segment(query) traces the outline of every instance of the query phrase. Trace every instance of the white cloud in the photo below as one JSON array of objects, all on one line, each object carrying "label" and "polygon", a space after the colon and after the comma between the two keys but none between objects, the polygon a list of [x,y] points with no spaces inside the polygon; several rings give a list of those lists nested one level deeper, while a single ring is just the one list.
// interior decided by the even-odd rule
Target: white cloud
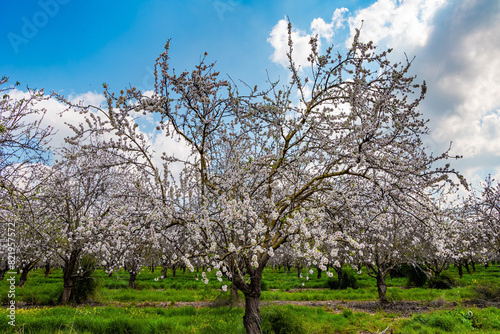
[{"label": "white cloud", "polygon": [[345,42],[348,47],[352,44],[355,29],[362,27],[362,31],[360,37],[362,41],[373,41],[375,45],[385,44],[387,47],[396,48],[402,47],[407,50],[416,46],[424,46],[426,43],[433,28],[433,19],[437,12],[446,6],[446,0],[409,0],[405,1],[389,0],[379,0],[370,6],[364,9],[360,10],[353,16],[349,18],[349,23],[351,30],[351,37]]},{"label": "white cloud", "polygon": [[[344,15],[349,10],[345,8],[335,9],[330,23],[326,23],[323,18],[315,18],[311,23],[310,27],[311,33],[292,27],[293,55],[293,59],[296,65],[302,69],[311,64],[306,60],[311,52],[311,48],[309,44],[311,37],[318,36],[318,48],[321,48],[322,39],[326,40],[330,44],[336,30],[342,27],[345,20]],[[289,64],[287,53],[289,51],[288,40],[288,20],[282,19],[274,26],[267,41],[271,44],[274,49],[271,59],[274,62],[281,65],[286,68]]]},{"label": "white cloud", "polygon": [[[434,91],[431,90],[431,102],[445,101],[448,113],[439,116],[433,136],[436,141],[443,142],[447,138],[454,141],[453,152],[457,154],[462,154],[467,158],[474,158],[485,154],[498,157],[500,162],[500,91],[500,24],[496,23],[492,25],[463,27],[456,33],[449,36],[451,43],[446,43],[449,47],[447,54],[443,55],[442,64],[437,68],[429,65],[425,66],[425,73],[434,81]],[[458,17],[463,17],[467,7],[461,7],[455,14],[455,25]],[[496,12],[494,22],[500,22],[500,14]]]},{"label": "white cloud", "polygon": [[[67,106],[61,102],[53,98],[48,99],[41,101],[34,106],[38,109],[45,109],[46,113],[41,124],[44,128],[49,126],[53,128],[55,133],[50,142],[50,145],[53,149],[62,147],[65,143],[64,138],[74,136],[74,132],[67,124],[77,126],[81,123],[85,124],[85,115],[69,110]],[[186,142],[175,137],[165,136],[165,134],[159,131],[151,133],[143,130],[152,129],[150,126],[141,131],[146,138],[150,138],[151,146],[155,153],[153,157],[154,162],[158,167],[162,166],[163,162],[161,158],[163,152],[173,155],[181,159],[187,159],[191,151]],[[105,99],[103,95],[93,92],[88,92],[74,96],[69,96],[68,100],[75,104],[100,106],[105,104]],[[20,99],[28,97],[28,93],[20,90],[14,90],[8,93],[13,99]],[[151,124],[155,121],[149,112],[145,116],[141,116],[142,123],[147,123]],[[182,166],[176,164],[172,171],[176,177],[180,173]],[[33,121],[38,120],[38,115],[34,114],[29,116],[28,121]],[[108,134],[107,137],[112,136],[112,134]]]},{"label": "white cloud", "polygon": [[[483,179],[488,174],[500,176],[500,3],[488,0],[453,1],[449,0],[377,0],[367,7],[357,11],[348,18],[350,36],[346,36],[346,47],[351,44],[355,28],[362,27],[361,36],[362,41],[372,40],[380,49],[394,48],[393,59],[402,59],[404,51],[411,57],[416,56],[412,69],[412,74],[418,74],[417,83],[426,79],[428,90],[426,98],[420,106],[424,118],[430,118],[431,137],[424,139],[434,153],[439,154],[448,148],[449,143],[453,142],[451,154],[463,155],[465,158],[451,163],[471,181]],[[311,24],[311,32],[321,35],[324,40],[329,39],[338,27],[334,22],[343,22],[332,18],[331,24],[320,18],[315,18]],[[308,33],[295,30],[295,34],[307,41]],[[275,56],[286,53],[269,40],[275,49]],[[282,33],[286,41],[286,21]],[[279,31],[279,23],[272,32]],[[281,64],[285,65],[285,59],[281,58]],[[345,11],[336,14],[345,15]],[[298,46],[307,46],[303,43]]]},{"label": "white cloud", "polygon": [[99,106],[104,105],[106,101],[104,96],[102,93],[98,93],[89,91],[88,92],[74,96],[72,95],[69,96],[68,100],[74,104],[77,104],[82,103],[82,105],[88,105]]}]

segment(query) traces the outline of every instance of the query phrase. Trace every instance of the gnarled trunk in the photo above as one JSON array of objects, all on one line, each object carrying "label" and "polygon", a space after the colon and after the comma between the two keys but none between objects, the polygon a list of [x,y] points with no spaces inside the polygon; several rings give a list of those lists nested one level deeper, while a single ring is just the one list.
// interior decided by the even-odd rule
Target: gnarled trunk
[{"label": "gnarled trunk", "polygon": [[377,282],[377,286],[379,298],[380,303],[385,304],[389,303],[388,302],[386,295],[387,287],[386,288],[385,278],[381,270],[379,269],[378,269],[376,278]]},{"label": "gnarled trunk", "polygon": [[73,275],[74,269],[77,263],[80,254],[80,250],[73,250],[70,255],[69,259],[65,259],[63,267],[63,280],[64,288],[63,293],[61,299],[61,305],[65,305],[69,302],[71,295],[73,284],[74,284],[73,279]]},{"label": "gnarled trunk", "polygon": [[163,279],[166,278],[167,274],[168,267],[165,265],[162,270],[162,272],[161,276]]},{"label": "gnarled trunk", "polygon": [[21,287],[23,287],[27,279],[27,277],[30,271],[32,270],[36,263],[36,261],[34,261],[32,262],[26,263],[25,265],[21,267],[21,273],[19,282],[18,286]]},{"label": "gnarled trunk", "polygon": [[135,282],[137,274],[135,271],[130,271],[129,274],[129,287],[130,289],[134,289],[135,287]]},{"label": "gnarled trunk", "polygon": [[244,326],[247,334],[262,334],[261,323],[260,306],[261,284],[263,269],[269,259],[269,255],[265,255],[259,260],[259,265],[256,269],[246,266],[251,278],[249,283],[237,275],[233,276],[233,282],[239,290],[243,292],[245,299],[245,313],[243,319]]},{"label": "gnarled trunk", "polygon": [[261,326],[260,303],[260,295],[250,294],[245,294],[245,314],[243,318],[244,324],[245,329],[247,334],[261,334],[262,332]]}]

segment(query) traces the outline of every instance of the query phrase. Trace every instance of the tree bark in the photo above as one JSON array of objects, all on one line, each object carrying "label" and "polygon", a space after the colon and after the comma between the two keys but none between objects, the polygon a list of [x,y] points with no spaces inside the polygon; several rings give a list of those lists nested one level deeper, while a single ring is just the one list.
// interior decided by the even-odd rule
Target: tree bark
[{"label": "tree bark", "polygon": [[321,279],[322,275],[322,270],[319,268],[317,268],[318,272],[317,275],[317,279]]},{"label": "tree bark", "polygon": [[135,282],[137,274],[137,273],[133,272],[135,271],[130,271],[129,274],[129,287],[130,289],[134,289],[135,287]]},{"label": "tree bark", "polygon": [[50,273],[51,265],[50,267],[50,263],[48,260],[45,265],[45,271],[44,276],[45,274],[45,278],[49,278],[48,277]]},{"label": "tree bark", "polygon": [[388,302],[386,295],[387,287],[386,288],[385,278],[381,270],[379,269],[377,272],[376,281],[377,279],[377,284],[379,299],[380,303],[385,304],[389,303]]},{"label": "tree bark", "polygon": [[76,265],[80,254],[80,250],[73,250],[69,258],[64,261],[63,270],[63,280],[64,288],[63,293],[61,299],[61,305],[65,305],[69,302],[71,295],[73,284],[74,284],[73,279],[73,275],[74,269]]},{"label": "tree bark", "polygon": [[261,326],[260,303],[261,287],[262,273],[269,259],[269,255],[264,255],[259,263],[259,268],[254,269],[247,265],[248,274],[250,274],[250,282],[248,283],[238,275],[233,275],[233,282],[240,291],[242,291],[245,297],[245,314],[243,318],[243,322],[247,334],[261,334],[262,332]]},{"label": "tree bark", "polygon": [[164,266],[162,270],[162,275],[160,276],[164,279],[165,279],[167,275],[168,267],[166,266]]},{"label": "tree bark", "polygon": [[301,266],[297,266],[297,275],[300,279],[301,276],[301,272],[302,268]]},{"label": "tree bark", "polygon": [[244,324],[245,329],[247,334],[261,334],[262,332],[261,326],[260,303],[260,296],[253,295],[249,295],[245,294],[245,314],[243,318]]},{"label": "tree bark", "polygon": [[18,286],[22,288],[25,284],[29,272],[33,267],[35,263],[36,262],[32,262],[28,263],[21,268],[22,269]]},{"label": "tree bark", "polygon": [[458,269],[459,277],[462,278],[463,278],[463,267],[461,263],[458,263],[457,265]]},{"label": "tree bark", "polygon": [[468,274],[472,274],[471,273],[469,266],[468,261],[465,261],[465,267],[467,271]]},{"label": "tree bark", "polygon": [[343,285],[343,278],[342,267],[335,267],[335,269],[339,283],[338,291],[339,290],[341,290]]}]

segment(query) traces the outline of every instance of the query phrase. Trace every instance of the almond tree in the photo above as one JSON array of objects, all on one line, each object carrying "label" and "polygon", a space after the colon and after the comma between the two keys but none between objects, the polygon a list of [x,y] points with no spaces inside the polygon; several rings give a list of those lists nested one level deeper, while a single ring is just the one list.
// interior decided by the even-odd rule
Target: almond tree
[{"label": "almond tree", "polygon": [[[44,262],[53,255],[47,245],[40,231],[45,231],[46,225],[46,217],[43,211],[39,210],[39,203],[38,198],[40,185],[44,182],[43,177],[50,168],[42,164],[23,164],[6,167],[9,177],[3,179],[4,185],[8,185],[2,189],[2,201],[0,205],[0,220],[5,231],[5,235],[7,235],[7,226],[15,227],[15,233],[11,233],[16,256],[16,265],[21,271],[19,286],[22,287],[26,281],[28,273],[37,266],[40,262]],[[8,243],[4,242],[0,246],[6,254]]]},{"label": "almond tree", "polygon": [[[78,273],[80,260],[84,254],[93,254],[88,251],[89,245],[95,245],[106,236],[98,234],[100,224],[122,208],[125,201],[131,196],[130,189],[124,186],[129,182],[135,181],[125,172],[118,160],[102,151],[98,152],[85,148],[78,149],[70,146],[65,152],[62,161],[54,166],[40,190],[38,195],[42,208],[46,213],[47,224],[51,231],[45,231],[45,239],[50,247],[63,263],[63,276],[64,290],[60,303],[65,304],[70,300],[73,286],[75,281],[82,273]],[[90,268],[81,268],[85,270]]]},{"label": "almond tree", "polygon": [[364,182],[353,182],[350,191],[343,196],[349,196],[349,212],[351,216],[351,221],[345,224],[346,233],[353,237],[361,246],[359,250],[350,250],[352,265],[365,264],[368,270],[368,275],[376,279],[380,303],[387,303],[386,288],[385,280],[391,269],[398,265],[405,263],[415,263],[417,256],[422,253],[421,246],[424,242],[422,237],[426,230],[433,233],[428,227],[430,218],[438,210],[434,204],[435,198],[440,194],[430,194],[432,189],[417,187],[419,180],[415,179],[409,182],[392,184],[388,179],[374,186]]},{"label": "almond tree", "polygon": [[18,99],[13,98],[10,94],[20,84],[17,82],[14,87],[4,87],[8,82],[8,78],[4,76],[0,80],[0,187],[7,187],[3,180],[9,175],[15,175],[15,166],[20,166],[25,163],[32,163],[45,161],[49,154],[48,148],[48,144],[52,131],[51,127],[43,128],[41,124],[45,113],[44,109],[36,106],[40,101],[47,100],[51,96],[45,96],[43,90],[33,90],[28,88],[24,98]]},{"label": "almond tree", "polygon": [[[156,62],[155,93],[147,97],[133,87],[114,95],[106,86],[107,106],[71,106],[88,115],[87,123],[75,128],[75,140],[96,132],[108,135],[106,142],[95,148],[123,150],[123,155],[136,155],[137,159],[129,159],[154,183],[158,217],[164,229],[177,225],[183,226],[191,241],[199,247],[181,258],[192,269],[191,258],[197,257],[199,261],[215,270],[217,277],[226,276],[245,296],[244,324],[248,333],[261,333],[260,304],[262,271],[276,250],[289,242],[308,267],[323,263],[324,250],[334,248],[340,240],[359,248],[357,243],[344,233],[329,234],[331,227],[324,223],[327,216],[325,208],[331,198],[333,183],[361,179],[377,188],[386,179],[402,189],[431,185],[445,179],[449,166],[436,171],[431,169],[433,162],[448,156],[431,157],[425,153],[421,138],[428,130],[417,108],[425,93],[427,86],[412,83],[416,79],[408,74],[411,62],[391,63],[387,58],[388,51],[377,53],[373,44],[359,42],[359,31],[346,55],[334,54],[330,47],[324,55],[319,54],[316,38],[311,40],[310,69],[305,74],[293,64],[291,36],[289,52],[291,83],[281,89],[274,83],[269,90],[259,92],[256,86],[244,97],[230,81],[220,79],[212,64],[205,64],[205,57],[193,71],[177,74],[169,67],[168,44]],[[137,112],[152,113],[159,123],[157,129],[178,138],[192,152],[188,158],[174,157],[166,146],[162,156],[165,162],[162,167],[155,164],[150,140],[138,129]],[[173,164],[181,164],[183,168],[180,174],[172,174]],[[415,96],[412,89],[421,89],[420,94]],[[204,271],[202,278],[206,283],[209,278]]]},{"label": "almond tree", "polygon": [[500,252],[500,183],[489,176],[485,180],[482,186],[481,195],[473,193],[467,202],[468,213],[467,217],[469,222],[478,233],[478,238],[482,241],[481,243],[485,251],[487,250],[491,256],[490,260],[497,259]]},{"label": "almond tree", "polygon": [[[10,206],[15,198],[21,200],[26,189],[16,189],[25,173],[24,165],[27,164],[45,161],[49,155],[48,144],[52,131],[50,127],[45,128],[41,126],[45,110],[37,106],[39,102],[47,99],[51,96],[45,96],[43,90],[28,89],[23,98],[17,99],[11,96],[19,82],[12,86],[5,87],[8,83],[8,77],[2,76],[0,80],[0,200],[2,204],[2,217],[19,217],[18,205]],[[3,278],[4,273],[9,269],[7,265],[7,252],[0,251],[0,277]],[[3,249],[7,246],[7,224],[1,226],[5,230],[0,241]],[[18,238],[24,233],[20,230],[15,233]],[[23,245],[19,243],[15,246]],[[13,219],[8,221],[12,223]]]}]

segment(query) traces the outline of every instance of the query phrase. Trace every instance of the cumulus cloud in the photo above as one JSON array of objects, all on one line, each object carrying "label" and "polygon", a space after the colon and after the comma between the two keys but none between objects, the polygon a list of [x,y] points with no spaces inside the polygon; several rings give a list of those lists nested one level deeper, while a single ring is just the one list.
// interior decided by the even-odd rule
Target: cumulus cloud
[{"label": "cumulus cloud", "polygon": [[373,41],[375,45],[385,44],[396,49],[402,47],[407,50],[416,46],[421,47],[425,45],[433,29],[433,19],[440,9],[446,6],[447,0],[409,0],[405,1],[389,0],[378,0],[370,6],[361,10],[357,11],[355,15],[349,18],[349,25],[351,29],[351,35],[345,44],[348,46],[352,44],[352,40],[356,28],[362,28],[361,41]]},{"label": "cumulus cloud", "polygon": [[[488,174],[500,176],[500,73],[500,3],[496,1],[482,0],[453,1],[449,0],[377,0],[367,7],[352,13],[347,19],[350,31],[346,39],[346,46],[350,45],[356,28],[362,27],[361,40],[372,40],[380,49],[391,48],[395,50],[391,56],[401,59],[406,51],[410,58],[416,56],[412,69],[412,74],[418,74],[417,81],[427,80],[428,92],[426,98],[420,107],[424,118],[430,118],[431,136],[425,141],[435,154],[443,153],[453,141],[451,153],[465,156],[453,164],[471,181],[483,179]],[[331,39],[338,26],[332,22],[345,22],[346,10],[336,13],[343,19],[334,19],[328,24],[321,17],[311,21],[311,34],[321,35],[324,40]],[[286,38],[283,45],[275,44],[270,37],[269,41],[274,47],[273,61],[285,65],[284,55],[286,51]],[[303,31],[295,30],[293,38],[299,41],[295,48],[307,48],[306,42],[310,35]],[[286,37],[286,22],[280,21],[273,30],[272,35]],[[302,52],[301,56],[305,59],[307,52]]]},{"label": "cumulus cloud", "polygon": [[[500,88],[500,38],[500,6],[487,1],[469,1],[451,7],[444,18],[439,23],[442,29],[433,36],[428,46],[422,53],[422,60],[418,62],[417,70],[429,83],[429,95],[423,106],[431,119],[433,128],[432,139],[439,143],[453,141],[453,153],[463,155],[472,164],[480,164],[487,161],[491,161],[490,166],[500,165]],[[492,161],[488,157],[496,157],[496,162]]]},{"label": "cumulus cloud", "polygon": [[[310,29],[311,33],[292,27],[293,55],[293,59],[296,65],[302,69],[310,64],[307,59],[311,51],[309,43],[311,37],[318,36],[318,46],[320,49],[323,40],[330,44],[336,31],[343,26],[345,19],[344,14],[348,12],[348,8],[339,8],[334,11],[330,23],[326,23],[323,18],[316,18],[311,22]],[[289,63],[287,55],[289,50],[288,41],[288,20],[282,19],[274,26],[267,41],[271,44],[274,49],[271,59],[273,62],[281,65],[286,68]]]},{"label": "cumulus cloud", "polygon": [[[54,98],[50,98],[39,102],[34,107],[40,110],[45,109],[46,111],[40,126],[45,128],[50,126],[54,130],[54,134],[51,139],[50,144],[51,148],[55,149],[60,148],[65,144],[65,138],[75,135],[73,131],[68,125],[69,124],[76,126],[81,123],[85,123],[85,115],[69,110],[67,106]],[[174,155],[175,157],[186,160],[191,151],[186,142],[176,137],[166,136],[164,132],[158,131],[148,132],[154,122],[153,116],[148,112],[145,116],[141,116],[140,121],[142,123],[141,130],[145,137],[150,139],[151,148],[155,153],[153,156],[154,163],[159,167],[164,163],[161,157],[163,152]],[[101,94],[89,91],[85,93],[77,95],[69,96],[68,100],[74,104],[100,106],[105,105],[105,97]],[[14,90],[8,93],[13,99],[20,99],[28,97],[28,93],[21,90]],[[180,172],[183,167],[177,164],[173,166],[172,172],[176,177]],[[32,114],[27,121],[38,121],[41,114]]]}]

